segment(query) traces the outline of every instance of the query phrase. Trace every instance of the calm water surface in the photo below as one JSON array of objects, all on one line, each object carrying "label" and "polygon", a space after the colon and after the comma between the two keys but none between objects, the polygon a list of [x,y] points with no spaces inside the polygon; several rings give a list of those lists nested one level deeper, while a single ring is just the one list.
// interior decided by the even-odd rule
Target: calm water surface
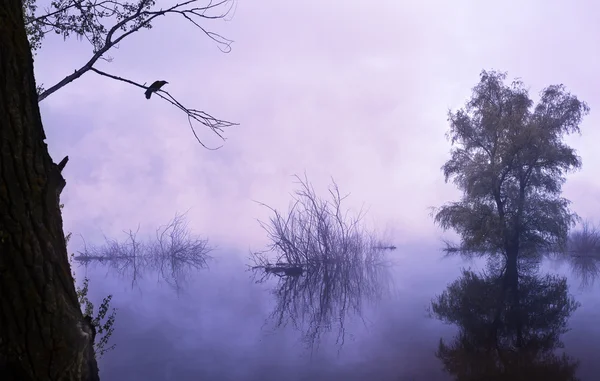
[{"label": "calm water surface", "polygon": [[[450,344],[459,332],[458,326],[444,323],[430,316],[427,309],[434,297],[444,292],[449,284],[459,278],[463,267],[477,271],[484,270],[484,263],[465,262],[457,258],[444,259],[434,245],[427,249],[402,248],[390,253],[394,266],[372,273],[341,280],[330,274],[331,284],[318,279],[303,282],[302,277],[289,280],[273,277],[260,284],[246,266],[246,255],[218,250],[208,269],[171,272],[139,271],[135,274],[129,266],[112,267],[98,263],[77,269],[78,277],[88,274],[92,301],[98,301],[108,294],[113,294],[113,305],[118,311],[112,342],[117,346],[100,360],[101,378],[107,380],[356,380],[455,380],[443,370],[443,363],[435,356],[441,339]],[[547,261],[540,269],[540,276],[550,273],[567,276],[570,294],[581,304],[568,318],[569,331],[559,336],[565,348],[557,350],[580,362],[575,374],[581,381],[597,380],[600,373],[600,287],[596,284],[581,287],[582,278],[573,273],[570,265]],[[556,380],[571,380],[559,375]],[[466,295],[465,304],[473,301]]]}]

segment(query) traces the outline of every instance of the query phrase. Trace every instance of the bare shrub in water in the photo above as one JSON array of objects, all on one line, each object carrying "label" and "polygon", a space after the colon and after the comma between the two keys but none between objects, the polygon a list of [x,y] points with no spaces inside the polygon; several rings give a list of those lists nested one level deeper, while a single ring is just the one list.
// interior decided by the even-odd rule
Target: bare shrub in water
[{"label": "bare shrub in water", "polygon": [[588,288],[594,285],[597,278],[600,277],[600,228],[588,221],[584,221],[579,229],[570,232],[565,250],[557,249],[550,253],[548,257],[563,263],[568,263],[572,272],[580,281],[580,289]]},{"label": "bare shrub in water", "polygon": [[305,175],[303,179],[295,175],[299,187],[292,195],[293,200],[288,212],[284,214],[266,204],[260,203],[274,213],[267,223],[258,221],[266,233],[270,242],[265,251],[251,253],[251,259],[257,267],[287,275],[298,275],[307,268],[338,263],[349,263],[358,262],[374,264],[383,262],[383,250],[396,248],[393,246],[385,245],[363,226],[364,209],[355,215],[341,206],[348,195],[342,195],[334,180],[328,189],[329,198],[319,197]]},{"label": "bare shrub in water", "polygon": [[581,229],[573,231],[569,236],[567,244],[567,252],[571,254],[584,255],[600,255],[600,231],[597,226],[585,220],[582,225]]},{"label": "bare shrub in water", "polygon": [[212,250],[207,239],[201,238],[192,234],[189,229],[185,214],[177,214],[170,222],[157,229],[155,239],[144,242],[137,239],[137,231],[126,231],[126,240],[120,241],[115,239],[105,238],[104,245],[85,245],[78,255],[74,256],[74,260],[87,265],[91,263],[103,263],[121,275],[131,278],[132,286],[141,278],[143,273],[148,270],[153,270],[158,272],[163,280],[172,287],[179,291],[189,270],[200,270],[208,267],[209,254]]}]

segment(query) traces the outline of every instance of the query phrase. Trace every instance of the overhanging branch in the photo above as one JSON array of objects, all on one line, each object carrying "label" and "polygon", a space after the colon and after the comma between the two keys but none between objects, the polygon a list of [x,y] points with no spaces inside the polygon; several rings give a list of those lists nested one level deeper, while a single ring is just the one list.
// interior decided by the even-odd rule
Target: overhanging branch
[{"label": "overhanging branch", "polygon": [[[197,141],[205,148],[211,150],[215,150],[221,148],[222,146],[211,148],[207,147],[199,138],[193,126],[193,120],[207,127],[223,141],[227,139],[223,136],[224,128],[238,125],[239,124],[215,118],[206,112],[185,107],[170,94],[166,91],[161,89],[154,93],[156,95],[160,97],[179,109],[184,112],[187,116],[190,127]],[[148,89],[148,87],[131,80],[107,73],[92,67],[91,66],[90,70],[100,75],[136,86],[144,90]]]},{"label": "overhanging branch", "polygon": [[[123,1],[111,1],[108,9],[105,1],[84,3],[80,0],[72,0],[74,4],[61,7],[61,3],[57,3],[58,10],[54,11],[46,10],[47,14],[39,17],[26,17],[26,22],[33,30],[32,34],[43,37],[47,32],[54,31],[60,34],[65,38],[72,34],[88,40],[93,47],[94,54],[86,63],[56,84],[41,92],[38,99],[40,102],[66,85],[77,79],[90,70],[99,59],[106,59],[105,54],[125,38],[143,28],[148,29],[152,27],[152,23],[157,17],[172,14],[181,16],[214,41],[222,52],[228,53],[231,49],[232,41],[219,34],[208,30],[200,24],[200,20],[206,20],[225,19],[234,10],[235,0],[222,0],[215,3],[211,1],[206,6],[194,6],[197,0],[188,0],[174,5],[166,9],[152,9],[156,2],[151,0],[141,0],[136,4]],[[105,27],[102,20],[106,18],[119,20],[111,28]],[[221,8],[225,8],[223,12],[213,15],[206,13]],[[68,13],[75,8],[82,14],[76,16]]]}]

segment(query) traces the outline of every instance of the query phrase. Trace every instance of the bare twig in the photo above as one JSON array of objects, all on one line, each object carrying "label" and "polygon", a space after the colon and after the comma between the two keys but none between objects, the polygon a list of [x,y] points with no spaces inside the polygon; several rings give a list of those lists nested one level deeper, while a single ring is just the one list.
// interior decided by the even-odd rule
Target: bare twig
[{"label": "bare twig", "polygon": [[[93,53],[90,59],[80,67],[49,88],[38,87],[38,98],[40,102],[63,87],[79,78],[89,71],[146,89],[148,88],[131,80],[104,72],[93,66],[101,59],[109,62],[113,59],[106,54],[127,37],[142,29],[150,29],[158,17],[170,15],[181,17],[214,41],[222,52],[229,53],[233,42],[217,33],[209,31],[201,23],[205,21],[221,19],[226,20],[235,10],[235,0],[210,1],[204,5],[199,5],[199,0],[188,0],[177,3],[165,9],[156,7],[156,0],[137,0],[133,2],[122,0],[55,0],[42,16],[36,14],[37,6],[34,0],[24,0],[25,20],[31,45],[34,50],[40,47],[43,36],[52,31],[67,37],[74,34],[79,38],[86,38],[93,48]],[[188,123],[196,140],[206,149],[215,150],[222,147],[210,148],[201,141],[192,123],[197,122],[207,127],[224,142],[223,128],[233,126],[238,124],[215,118],[204,111],[184,106],[166,91],[162,90],[158,95],[182,111],[187,115]]]},{"label": "bare twig", "polygon": [[[161,89],[154,93],[188,115],[187,116],[190,127],[197,141],[205,148],[211,150],[215,150],[221,148],[222,146],[211,148],[207,147],[199,138],[193,126],[192,121],[195,121],[207,127],[222,140],[226,140],[222,134],[225,128],[237,125],[239,124],[218,119],[205,112],[185,107],[170,94],[166,91]],[[124,82],[138,87],[147,91],[148,87],[131,80],[104,72],[95,68],[91,68],[90,70],[98,74],[115,80]],[[166,96],[162,95],[163,92]]]},{"label": "bare twig", "polygon": [[131,277],[132,287],[136,284],[144,272],[152,270],[157,272],[159,278],[178,291],[180,290],[189,270],[200,270],[208,267],[209,253],[213,250],[208,244],[208,240],[200,238],[191,234],[184,214],[178,214],[167,224],[157,229],[155,241],[143,243],[137,240],[138,231],[126,231],[127,239],[122,242],[105,237],[105,244],[97,246],[85,246],[74,259],[79,262],[87,264],[94,263],[100,263],[105,264],[121,275]]},{"label": "bare twig", "polygon": [[[97,2],[76,0],[72,0],[62,7],[60,1],[53,11],[48,10],[45,15],[35,17],[31,15],[26,16],[26,23],[31,27],[37,28],[42,37],[48,32],[53,31],[62,34],[65,38],[71,34],[86,38],[92,44],[94,53],[86,63],[56,84],[45,90],[39,96],[40,102],[61,88],[79,78],[93,67],[96,62],[100,59],[112,48],[118,45],[122,40],[143,28],[148,29],[152,27],[152,23],[158,16],[177,15],[188,21],[216,43],[220,50],[226,53],[231,50],[232,41],[214,32],[210,32],[200,24],[200,20],[206,20],[225,19],[234,9],[235,2],[231,0],[223,0],[215,3],[211,2],[205,6],[196,6],[197,0],[190,0],[178,3],[166,9],[154,9],[155,1],[151,0],[138,0],[137,4],[130,3],[123,1],[103,1]],[[103,18],[116,21],[111,27],[107,27],[102,23]],[[226,8],[223,12],[213,15],[206,13],[221,8]],[[67,12],[75,8],[79,10],[81,16],[72,15]],[[105,7],[109,4],[110,8]]]}]

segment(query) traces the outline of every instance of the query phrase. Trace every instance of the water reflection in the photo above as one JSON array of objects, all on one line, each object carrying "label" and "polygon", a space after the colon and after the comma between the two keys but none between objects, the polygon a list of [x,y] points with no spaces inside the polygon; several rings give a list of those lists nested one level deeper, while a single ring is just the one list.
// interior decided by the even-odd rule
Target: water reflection
[{"label": "water reflection", "polygon": [[569,295],[566,278],[555,275],[540,275],[533,266],[505,267],[498,269],[491,266],[488,272],[480,274],[467,270],[431,303],[431,312],[434,317],[446,323],[458,326],[459,332],[450,344],[441,339],[436,355],[441,361],[446,372],[454,376],[456,380],[577,380],[575,374],[579,362],[566,354],[557,352],[562,346],[560,336],[567,331],[567,323],[570,316],[580,305]]},{"label": "water reflection", "polygon": [[579,290],[587,290],[592,288],[600,274],[600,255],[587,253],[566,253],[552,253],[549,257],[554,264],[563,265],[567,266],[573,278],[577,279],[579,282]]},{"label": "water reflection", "polygon": [[600,256],[596,255],[571,255],[568,259],[572,274],[580,280],[580,288],[591,288],[600,274]]},{"label": "water reflection", "polygon": [[91,246],[85,245],[83,250],[78,255],[74,256],[74,260],[85,266],[101,265],[125,278],[131,279],[131,287],[135,287],[145,274],[152,272],[158,276],[158,280],[163,281],[175,290],[180,291],[191,272],[207,268],[211,250],[206,239],[200,238],[191,234],[188,228],[188,224],[184,214],[175,216],[173,220],[157,229],[155,239],[149,242],[140,242],[137,237],[137,232],[129,231],[125,240],[123,242],[107,238],[105,244],[97,246]]},{"label": "water reflection", "polygon": [[324,333],[335,331],[335,343],[341,349],[346,339],[345,319],[350,316],[365,320],[362,313],[364,302],[378,302],[389,289],[390,280],[389,267],[383,263],[364,261],[340,261],[333,263],[312,265],[303,273],[287,274],[267,268],[253,268],[253,279],[260,284],[275,279],[272,291],[275,298],[275,305],[269,317],[270,322],[277,328],[290,325],[302,332],[302,341],[312,350],[318,347],[319,341]]},{"label": "water reflection", "polygon": [[582,225],[580,229],[574,231],[570,234],[566,249],[563,251],[558,251],[550,255],[551,258],[560,263],[568,263],[572,274],[580,280],[580,288],[584,289],[592,287],[600,274],[600,229],[586,220]]},{"label": "water reflection", "polygon": [[363,319],[362,309],[365,301],[377,302],[389,288],[389,264],[385,259],[385,251],[396,249],[392,246],[384,244],[365,229],[361,223],[363,215],[351,216],[343,210],[342,203],[347,196],[342,196],[334,181],[329,190],[330,200],[319,198],[307,178],[296,177],[300,188],[293,194],[293,202],[288,212],[283,214],[269,207],[273,215],[268,223],[261,223],[270,241],[267,250],[251,254],[253,277],[256,283],[263,283],[276,278],[272,291],[277,301],[269,318],[276,328],[291,325],[302,332],[302,341],[312,350],[317,348],[324,333],[335,331],[335,343],[340,350],[346,339],[345,319],[351,316]]}]

